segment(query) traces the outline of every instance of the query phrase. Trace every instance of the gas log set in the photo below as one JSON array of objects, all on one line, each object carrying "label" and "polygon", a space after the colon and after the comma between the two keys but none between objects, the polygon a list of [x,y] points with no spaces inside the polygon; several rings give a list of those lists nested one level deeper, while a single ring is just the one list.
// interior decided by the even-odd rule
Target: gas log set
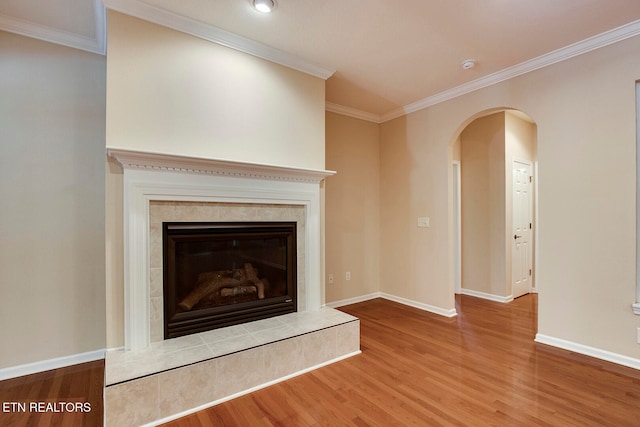
[{"label": "gas log set", "polygon": [[246,300],[261,299],[265,299],[265,287],[268,287],[269,283],[267,279],[259,279],[256,271],[250,263],[245,263],[243,269],[214,271],[199,274],[195,288],[177,305],[184,311],[189,311],[197,304],[204,300],[204,302],[211,301],[210,306],[220,305],[223,297],[237,297],[234,302],[238,302],[239,299]]}]

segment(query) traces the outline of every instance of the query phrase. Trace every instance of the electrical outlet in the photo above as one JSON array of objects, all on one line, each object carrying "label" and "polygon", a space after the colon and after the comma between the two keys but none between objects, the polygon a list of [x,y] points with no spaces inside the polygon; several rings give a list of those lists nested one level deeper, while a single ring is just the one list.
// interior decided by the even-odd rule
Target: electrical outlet
[{"label": "electrical outlet", "polygon": [[345,277],[345,278],[347,281],[351,280],[351,272],[346,272]]},{"label": "electrical outlet", "polygon": [[334,275],[332,274],[328,274],[328,282],[329,284],[333,284],[334,282]]},{"label": "electrical outlet", "polygon": [[418,217],[417,222],[417,226],[421,228],[425,228],[430,227],[430,218],[428,217]]}]

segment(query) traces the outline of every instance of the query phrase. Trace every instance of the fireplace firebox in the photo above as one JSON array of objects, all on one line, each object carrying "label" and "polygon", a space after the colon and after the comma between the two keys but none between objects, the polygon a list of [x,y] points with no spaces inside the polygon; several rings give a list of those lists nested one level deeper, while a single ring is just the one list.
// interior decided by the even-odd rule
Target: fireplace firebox
[{"label": "fireplace firebox", "polygon": [[297,311],[296,292],[296,259],[296,222],[164,222],[163,230],[164,335],[166,339],[290,313]]}]

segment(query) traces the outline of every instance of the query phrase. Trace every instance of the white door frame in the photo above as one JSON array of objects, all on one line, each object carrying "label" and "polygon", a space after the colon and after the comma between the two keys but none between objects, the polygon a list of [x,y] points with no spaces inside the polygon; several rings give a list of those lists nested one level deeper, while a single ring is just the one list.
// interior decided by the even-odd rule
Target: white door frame
[{"label": "white door frame", "polygon": [[539,288],[537,278],[537,274],[539,263],[539,238],[538,240],[539,232],[539,213],[538,206],[539,208],[538,197],[538,162],[534,160],[533,165],[533,206],[533,241],[534,249],[532,269],[531,293],[537,293]]},{"label": "white door frame", "polygon": [[461,162],[456,160],[452,163],[453,177],[453,214],[454,240],[453,249],[454,271],[454,291],[456,295],[462,293],[461,284],[461,231]]}]

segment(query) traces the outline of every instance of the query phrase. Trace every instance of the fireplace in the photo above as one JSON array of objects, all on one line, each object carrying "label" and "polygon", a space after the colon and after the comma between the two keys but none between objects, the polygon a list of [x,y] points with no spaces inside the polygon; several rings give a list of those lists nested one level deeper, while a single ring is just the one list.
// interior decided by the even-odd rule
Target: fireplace
[{"label": "fireplace", "polygon": [[123,307],[124,350],[129,351],[141,350],[164,340],[164,320],[162,222],[253,221],[295,221],[297,225],[297,313],[319,310],[323,301],[322,279],[321,214],[321,181],[336,172],[311,169],[305,169],[140,151],[110,147],[107,152],[123,166],[124,290]]},{"label": "fireplace", "polygon": [[166,339],[295,312],[297,307],[296,296],[296,222],[163,222],[163,235],[164,338]]},{"label": "fireplace", "polygon": [[[111,426],[159,424],[191,411],[223,401],[359,353],[359,319],[323,306],[322,275],[320,181],[332,172],[161,154],[109,148],[109,155],[114,156],[124,168],[123,184],[124,236],[124,316],[114,316],[110,321],[124,320],[124,348],[107,352],[105,366],[105,424]],[[164,279],[163,235],[164,223],[204,224],[206,228],[216,223],[230,229],[245,226],[267,227],[271,223],[296,224],[291,239],[295,244],[287,249],[295,259],[294,270],[287,270],[296,280],[290,284],[296,298],[292,300],[295,312],[249,324],[164,340]],[[253,260],[255,253],[242,258],[242,268],[248,259],[258,278],[266,277],[271,258],[261,264]],[[235,266],[208,266],[190,277],[211,271],[239,269],[237,261]],[[214,252],[219,244],[215,239],[210,249],[186,249],[187,254]],[[253,289],[238,287],[234,294],[253,294]],[[279,250],[261,251],[273,257]],[[239,306],[252,301],[238,301],[234,305]]]}]

